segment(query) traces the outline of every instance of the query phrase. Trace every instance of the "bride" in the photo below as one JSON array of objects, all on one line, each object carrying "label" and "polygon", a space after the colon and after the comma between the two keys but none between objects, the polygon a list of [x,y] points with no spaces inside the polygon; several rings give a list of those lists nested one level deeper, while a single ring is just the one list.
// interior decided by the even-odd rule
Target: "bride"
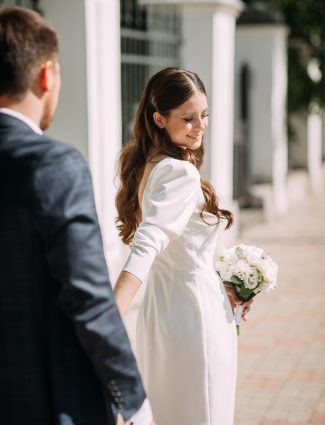
[{"label": "bride", "polygon": [[[148,275],[148,282],[137,325],[137,347],[139,366],[157,425],[233,425],[237,354],[237,337],[232,308],[239,302],[232,288],[225,288],[214,268],[214,255],[220,222],[225,222],[226,228],[231,226],[233,219],[231,212],[219,208],[216,194],[210,183],[200,177],[199,170],[203,160],[203,135],[208,125],[208,108],[206,92],[203,83],[196,74],[179,68],[167,68],[154,75],[147,84],[137,110],[132,141],[123,148],[120,159],[120,177],[121,185],[116,198],[120,235],[124,243],[130,244],[131,252],[115,286],[116,301],[120,312],[123,317],[134,295]],[[243,315],[245,319],[250,302],[244,304]]]}]

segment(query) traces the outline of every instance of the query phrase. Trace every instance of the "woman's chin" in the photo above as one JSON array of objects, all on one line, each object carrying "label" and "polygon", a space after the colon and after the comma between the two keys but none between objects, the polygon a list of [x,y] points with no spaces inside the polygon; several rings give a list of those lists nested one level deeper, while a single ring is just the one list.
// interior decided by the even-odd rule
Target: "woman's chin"
[{"label": "woman's chin", "polygon": [[202,143],[202,137],[201,139],[196,141],[191,141],[189,144],[188,140],[186,143],[183,144],[181,143],[177,143],[173,142],[181,148],[185,150],[186,149],[194,150],[199,149]]},{"label": "woman's chin", "polygon": [[202,143],[202,139],[199,140],[193,143],[189,146],[187,147],[192,150],[196,150],[196,149],[200,148],[200,147]]}]

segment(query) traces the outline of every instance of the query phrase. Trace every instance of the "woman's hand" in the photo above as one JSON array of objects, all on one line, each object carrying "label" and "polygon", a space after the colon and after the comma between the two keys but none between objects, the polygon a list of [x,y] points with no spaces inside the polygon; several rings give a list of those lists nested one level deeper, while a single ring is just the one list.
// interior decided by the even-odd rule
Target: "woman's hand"
[{"label": "woman's hand", "polygon": [[251,300],[243,302],[242,303],[243,307],[244,306],[242,315],[242,319],[245,321],[249,320],[248,319],[247,315],[250,310],[251,306],[253,302],[253,299],[251,299]]},{"label": "woman's hand", "polygon": [[250,309],[253,302],[253,299],[243,302],[239,299],[238,295],[234,287],[225,286],[226,291],[232,308],[234,310],[238,304],[242,304],[244,308],[243,307],[242,319],[247,322],[247,315]]},{"label": "woman's hand", "polygon": [[126,271],[122,271],[118,278],[118,279],[114,287],[115,300],[120,314],[122,319],[124,319],[127,309],[133,298],[136,293],[141,285],[141,281],[137,277]]}]

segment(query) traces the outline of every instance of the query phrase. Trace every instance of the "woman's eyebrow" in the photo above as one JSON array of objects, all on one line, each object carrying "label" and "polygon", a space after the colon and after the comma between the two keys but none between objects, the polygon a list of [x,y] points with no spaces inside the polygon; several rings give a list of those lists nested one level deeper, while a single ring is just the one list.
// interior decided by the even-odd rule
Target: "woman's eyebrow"
[{"label": "woman's eyebrow", "polygon": [[[190,111],[185,111],[181,113],[182,116],[187,115],[192,115],[196,112]],[[207,112],[208,110],[208,108],[207,108],[203,110],[202,113]]]}]

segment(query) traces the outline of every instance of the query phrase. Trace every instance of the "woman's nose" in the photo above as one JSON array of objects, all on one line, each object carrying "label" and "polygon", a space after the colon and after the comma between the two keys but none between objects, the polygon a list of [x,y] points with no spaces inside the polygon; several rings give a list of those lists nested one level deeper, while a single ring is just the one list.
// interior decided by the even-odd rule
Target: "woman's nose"
[{"label": "woman's nose", "polygon": [[203,130],[206,128],[206,123],[204,122],[204,118],[203,120],[201,117],[197,119],[195,123],[195,127],[200,129]]}]

